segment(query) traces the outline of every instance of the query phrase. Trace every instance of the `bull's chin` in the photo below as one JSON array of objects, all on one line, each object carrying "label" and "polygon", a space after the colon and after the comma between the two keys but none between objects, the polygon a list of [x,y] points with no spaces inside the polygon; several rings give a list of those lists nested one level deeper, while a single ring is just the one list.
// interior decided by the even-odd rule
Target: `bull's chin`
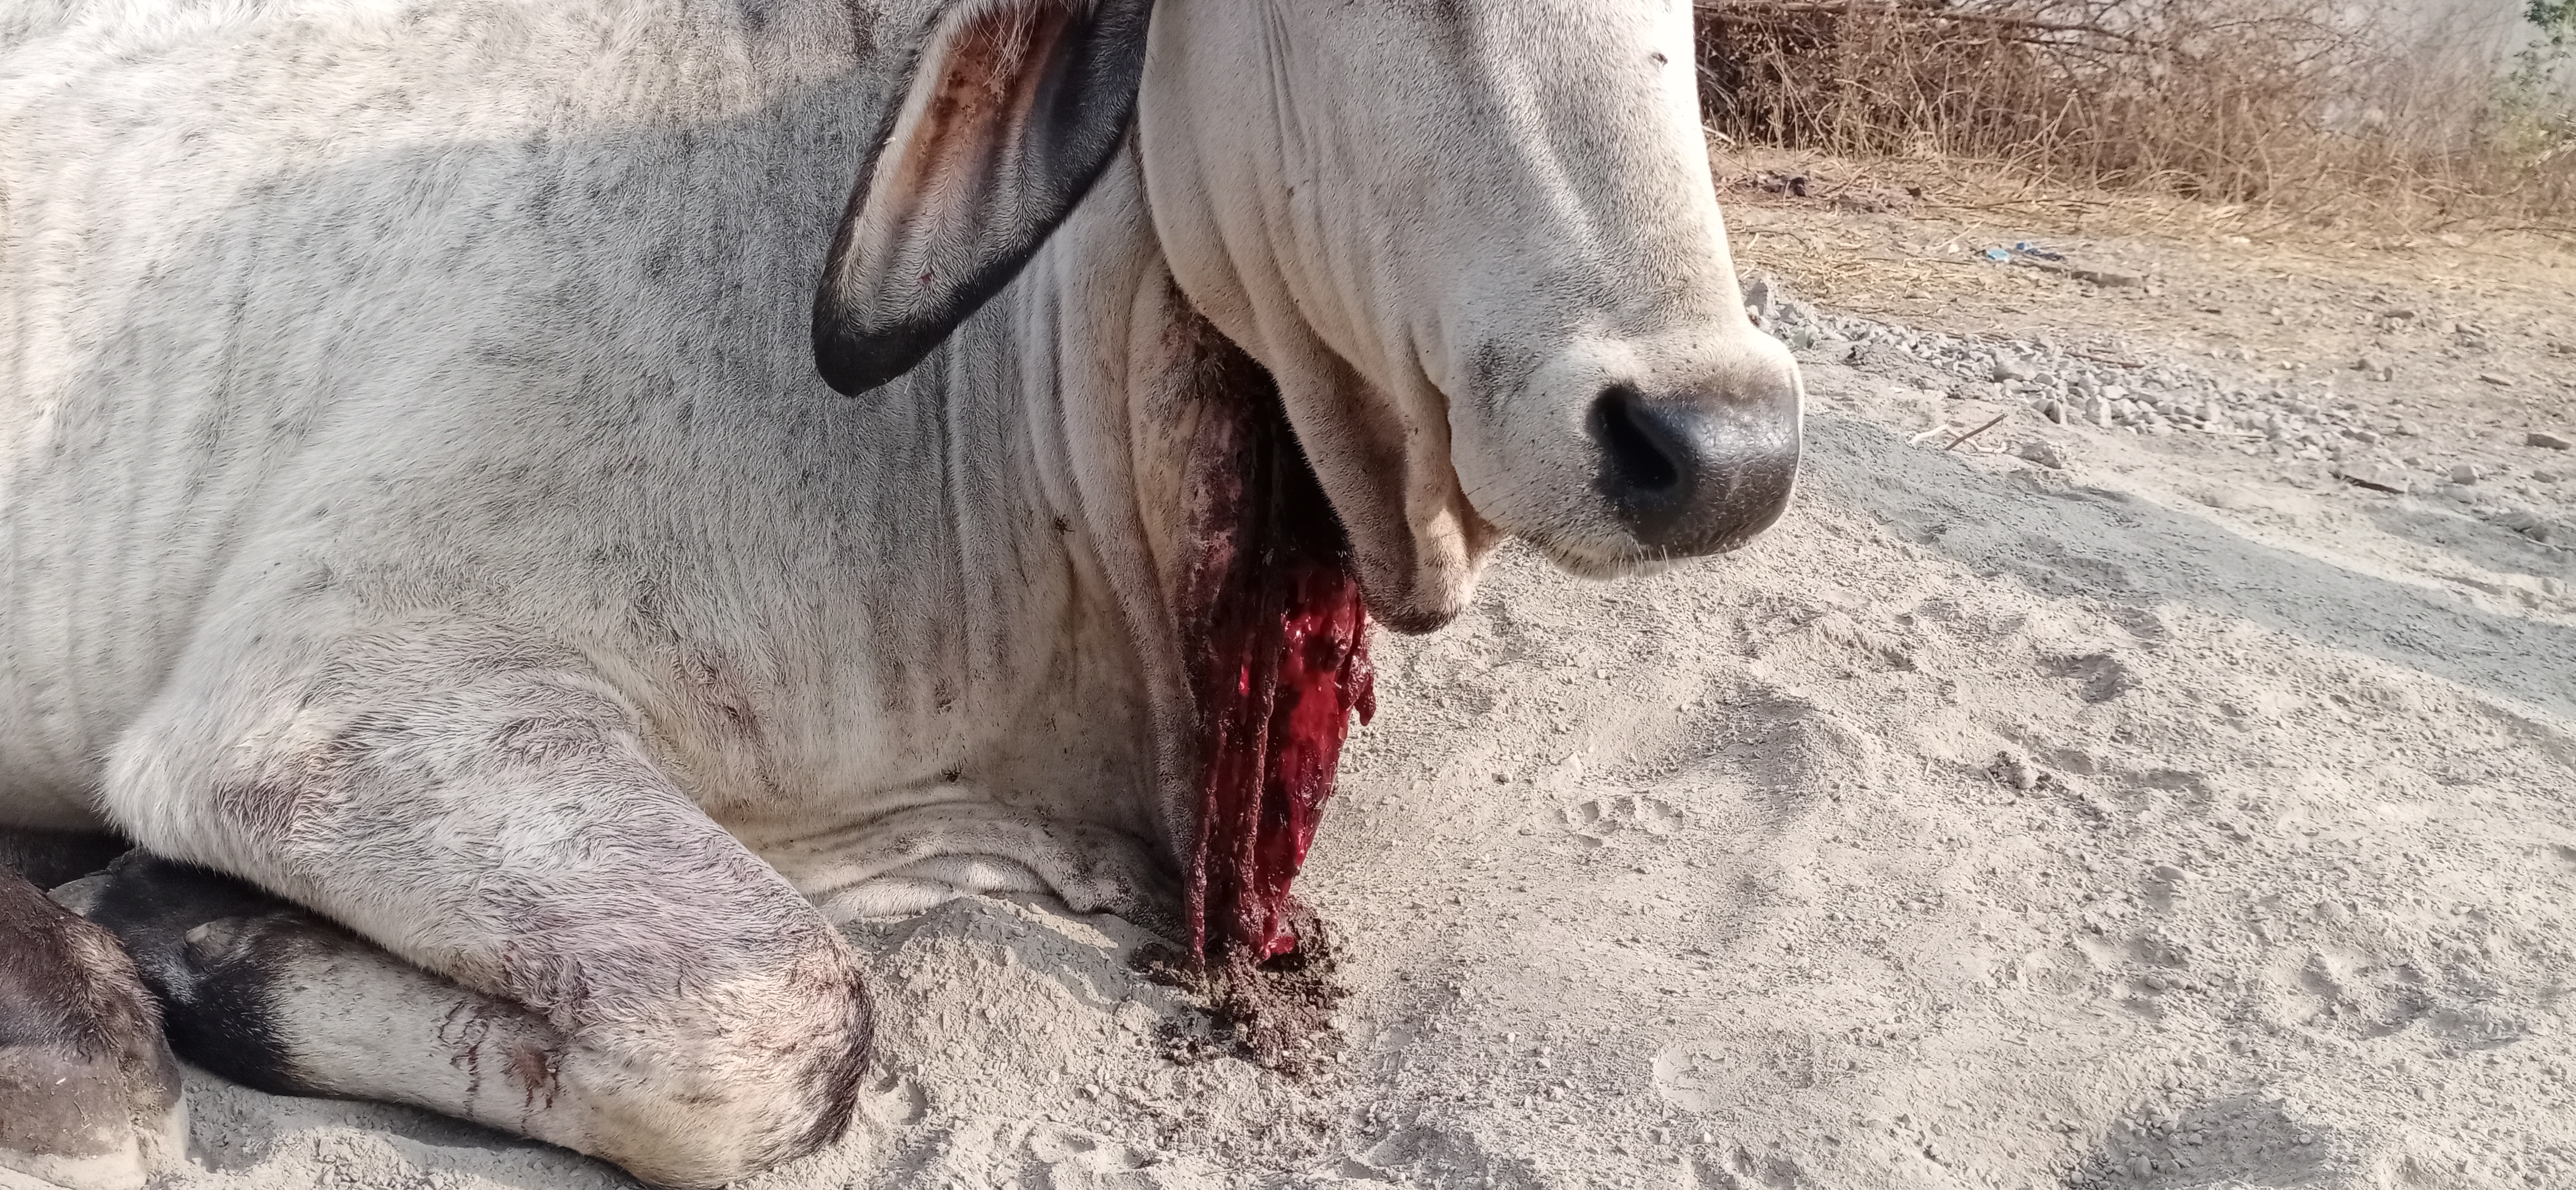
[{"label": "bull's chin", "polygon": [[1374,566],[1366,559],[1357,560],[1354,566],[1368,611],[1375,621],[1392,631],[1410,635],[1428,634],[1449,625],[1472,601],[1484,560],[1480,553],[1461,573],[1447,568],[1436,569],[1402,566]]},{"label": "bull's chin", "polygon": [[1505,535],[1460,496],[1405,531],[1387,534],[1391,543],[1364,529],[1352,533],[1353,569],[1371,617],[1390,630],[1412,636],[1443,629],[1469,606],[1488,561]]},{"label": "bull's chin", "polygon": [[1660,574],[1694,559],[1690,557],[1663,554],[1630,547],[1608,550],[1578,544],[1558,542],[1536,537],[1524,539],[1559,569],[1573,576],[1590,580],[1609,581]]}]

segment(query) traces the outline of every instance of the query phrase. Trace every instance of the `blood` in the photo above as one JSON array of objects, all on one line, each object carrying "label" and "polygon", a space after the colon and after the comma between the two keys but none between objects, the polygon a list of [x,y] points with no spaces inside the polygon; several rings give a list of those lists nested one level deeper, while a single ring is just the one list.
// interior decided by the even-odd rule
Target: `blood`
[{"label": "blood", "polygon": [[1196,845],[1189,875],[1187,911],[1194,954],[1205,960],[1237,954],[1259,963],[1297,950],[1299,907],[1290,892],[1319,826],[1354,712],[1363,726],[1374,715],[1374,675],[1367,649],[1368,619],[1344,534],[1277,406],[1275,391],[1247,358],[1216,388],[1226,399],[1211,403],[1197,434],[1191,500],[1196,556],[1182,595],[1203,746]]}]

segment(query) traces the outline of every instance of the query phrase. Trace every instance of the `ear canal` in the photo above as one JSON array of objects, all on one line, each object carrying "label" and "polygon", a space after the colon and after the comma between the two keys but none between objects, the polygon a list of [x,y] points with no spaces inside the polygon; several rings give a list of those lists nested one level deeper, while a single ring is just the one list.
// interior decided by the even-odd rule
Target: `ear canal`
[{"label": "ear canal", "polygon": [[1123,142],[1137,98],[1152,0],[968,0],[949,9],[936,22],[856,186],[833,241],[812,314],[817,369],[834,390],[855,396],[907,372],[1014,277],[1098,178]]}]

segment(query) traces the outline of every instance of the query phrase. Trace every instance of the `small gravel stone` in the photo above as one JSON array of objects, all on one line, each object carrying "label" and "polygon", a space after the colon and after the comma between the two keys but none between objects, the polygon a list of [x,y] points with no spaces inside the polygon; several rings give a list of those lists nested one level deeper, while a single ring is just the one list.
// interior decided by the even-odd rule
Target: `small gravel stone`
[{"label": "small gravel stone", "polygon": [[2020,443],[2013,452],[2017,457],[2053,469],[2065,469],[2068,464],[2063,451],[2055,445],[2044,440],[2034,439]]},{"label": "small gravel stone", "polygon": [[2546,431],[2531,431],[2526,436],[2525,444],[2532,447],[2561,451],[2566,451],[2576,446],[2576,442],[2563,435]]},{"label": "small gravel stone", "polygon": [[2448,478],[2451,483],[2457,485],[2476,485],[2483,477],[2481,470],[2474,464],[2462,463],[2454,465],[2450,470]]},{"label": "small gravel stone", "polygon": [[1758,318],[1769,318],[1774,314],[1779,302],[1779,286],[1776,278],[1766,272],[1755,274],[1743,292],[1748,311]]}]

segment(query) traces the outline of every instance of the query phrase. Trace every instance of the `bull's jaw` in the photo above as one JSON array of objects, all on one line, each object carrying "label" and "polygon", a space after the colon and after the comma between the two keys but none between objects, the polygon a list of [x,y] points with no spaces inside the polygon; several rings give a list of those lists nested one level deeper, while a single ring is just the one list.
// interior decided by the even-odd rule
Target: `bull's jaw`
[{"label": "bull's jaw", "polygon": [[1306,457],[1350,540],[1353,566],[1371,614],[1394,631],[1417,635],[1442,628],[1464,610],[1502,533],[1476,511],[1452,466],[1446,400],[1426,379],[1410,385],[1401,397],[1391,396],[1308,334],[1277,336],[1254,352],[1271,370]]}]

